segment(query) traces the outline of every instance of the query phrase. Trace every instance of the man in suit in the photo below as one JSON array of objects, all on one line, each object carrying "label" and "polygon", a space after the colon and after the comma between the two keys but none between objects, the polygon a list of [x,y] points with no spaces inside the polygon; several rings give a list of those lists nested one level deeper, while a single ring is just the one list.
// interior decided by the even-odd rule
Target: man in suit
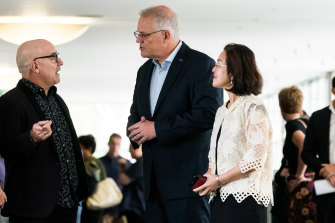
[{"label": "man in suit", "polygon": [[2,214],[10,217],[10,222],[17,223],[56,223],[75,222],[78,204],[87,196],[87,187],[85,179],[85,171],[80,148],[67,106],[61,97],[57,94],[57,90],[54,85],[60,83],[60,76],[59,72],[63,63],[54,45],[47,40],[39,39],[25,42],[18,47],[16,59],[19,71],[22,75],[22,79],[18,83],[16,87],[5,94],[0,99],[0,115],[1,155],[5,158],[6,170],[5,192],[9,201],[5,204]]},{"label": "man in suit", "polygon": [[[324,178],[328,180],[333,187],[335,187],[335,101],[334,99],[330,105],[313,113],[310,119],[306,133],[302,155],[303,161],[312,169],[316,172],[316,179]],[[318,222],[325,223],[331,223],[335,222],[335,193],[316,196]],[[332,87],[331,91],[335,96],[335,76],[332,80]]]},{"label": "man in suit", "polygon": [[138,148],[141,143],[143,146],[144,190],[146,202],[146,209],[145,218],[146,222],[192,223],[209,222],[210,216],[208,198],[200,197],[192,191],[188,185],[193,176],[206,172],[208,168],[208,154],[210,137],[216,111],[223,101],[223,92],[211,86],[213,75],[211,71],[215,64],[214,60],[204,54],[189,48],[185,43],[179,40],[178,31],[178,17],[172,10],[165,6],[157,6],[141,10],[135,37],[141,52],[141,56],[149,59],[139,68],[128,123],[128,135],[134,148]]}]

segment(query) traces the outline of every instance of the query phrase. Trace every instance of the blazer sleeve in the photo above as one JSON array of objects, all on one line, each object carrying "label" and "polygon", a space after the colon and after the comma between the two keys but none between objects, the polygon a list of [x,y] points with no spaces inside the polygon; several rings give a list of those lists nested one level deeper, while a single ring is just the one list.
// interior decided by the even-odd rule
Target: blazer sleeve
[{"label": "blazer sleeve", "polygon": [[185,112],[166,119],[155,122],[155,128],[158,140],[162,144],[168,145],[186,137],[195,135],[204,131],[212,129],[217,109],[223,104],[223,93],[221,89],[214,88],[212,85],[212,77],[213,79],[212,69],[215,63],[213,59],[207,57],[207,59],[202,58],[197,60],[192,60],[192,64],[188,65],[194,68],[187,71],[194,75],[193,84],[193,88],[191,102],[191,109]]},{"label": "blazer sleeve", "polygon": [[[138,112],[137,105],[137,99],[136,94],[138,85],[137,85],[139,77],[139,70],[137,74],[136,82],[133,95],[133,100],[132,104],[130,108],[130,114],[128,117],[127,129],[126,130],[127,136],[129,136],[129,133],[128,128],[134,124],[140,121],[140,116]],[[139,147],[139,145],[133,141],[131,139],[130,141],[131,143],[134,149],[140,148]]]},{"label": "blazer sleeve", "polygon": [[322,168],[321,164],[322,164],[320,160],[317,157],[318,153],[317,150],[318,146],[317,137],[317,122],[315,114],[313,115],[312,115],[309,121],[308,128],[307,126],[306,132],[303,149],[301,156],[306,165],[312,169],[318,174],[321,168]]},{"label": "blazer sleeve", "polygon": [[20,157],[24,155],[28,155],[33,152],[35,148],[30,138],[30,129],[26,129],[26,124],[27,120],[25,120],[26,112],[20,104],[3,96],[0,102],[0,106],[1,114],[0,112],[1,126],[0,134],[1,136],[1,151],[2,156],[6,159],[14,159]]}]

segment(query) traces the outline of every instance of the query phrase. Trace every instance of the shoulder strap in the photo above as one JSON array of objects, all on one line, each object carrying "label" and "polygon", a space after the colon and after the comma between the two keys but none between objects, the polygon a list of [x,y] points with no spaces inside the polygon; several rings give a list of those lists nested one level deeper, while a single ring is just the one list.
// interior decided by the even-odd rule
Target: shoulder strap
[{"label": "shoulder strap", "polygon": [[306,123],[300,119],[296,119],[304,126],[305,130],[307,127]]}]

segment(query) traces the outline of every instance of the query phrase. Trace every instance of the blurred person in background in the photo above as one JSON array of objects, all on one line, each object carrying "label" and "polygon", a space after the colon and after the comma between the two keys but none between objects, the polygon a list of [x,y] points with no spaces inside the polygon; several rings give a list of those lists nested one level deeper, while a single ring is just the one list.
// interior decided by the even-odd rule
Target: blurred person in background
[{"label": "blurred person in background", "polygon": [[122,186],[119,181],[119,174],[121,170],[121,168],[126,168],[130,166],[131,162],[125,158],[119,155],[119,153],[121,142],[122,139],[120,135],[116,133],[114,133],[110,136],[108,144],[109,148],[109,149],[106,155],[100,158],[100,160],[103,164],[105,168],[107,176],[113,178],[114,180],[120,188],[122,190]]},{"label": "blurred person in background", "polygon": [[[119,181],[119,173],[124,171],[126,169],[131,165],[131,162],[125,158],[119,155],[119,153],[121,142],[122,139],[120,135],[116,133],[113,133],[110,137],[108,143],[109,149],[106,155],[100,158],[100,160],[103,164],[105,168],[107,177],[111,177],[116,183],[122,192],[122,186],[120,182]],[[119,217],[119,205],[106,209],[104,212],[108,215],[114,216],[115,218]]]},{"label": "blurred person in background", "polygon": [[273,217],[280,223],[288,222],[292,223],[297,222],[304,222],[308,220],[315,222],[317,217],[316,210],[316,206],[313,202],[313,187],[314,189],[312,178],[314,174],[306,172],[307,167],[301,157],[306,130],[308,123],[308,119],[302,117],[303,94],[299,88],[295,86],[282,89],[279,93],[279,104],[282,116],[286,122],[285,126],[286,136],[283,148],[283,157],[281,166],[275,175],[275,189],[274,206],[272,210]]},{"label": "blurred person in background", "polygon": [[[82,150],[84,161],[86,176],[88,187],[88,198],[95,192],[98,182],[106,178],[106,173],[105,168],[101,161],[93,156],[94,151],[95,153],[96,145],[95,138],[91,135],[85,135],[78,138],[81,150]],[[81,216],[81,223],[98,223],[102,215],[103,211],[101,210],[89,210],[86,205],[86,200],[83,203],[83,208]]]},{"label": "blurred person in background", "polygon": [[[320,110],[314,112],[311,116],[306,133],[302,156],[303,160],[311,169],[315,171],[316,179],[326,179],[330,183],[332,187],[335,187],[335,100],[333,100],[330,105]],[[318,195],[315,199],[317,206],[317,210],[318,222],[323,223],[335,223],[335,193],[327,193],[329,194]],[[331,91],[334,96],[335,94],[335,77],[333,77]]]},{"label": "blurred person in background", "polygon": [[130,143],[129,150],[132,158],[137,161],[131,165],[128,169],[120,173],[119,178],[120,183],[123,187],[122,194],[123,192],[123,199],[120,205],[120,214],[126,216],[129,223],[144,223],[144,218],[145,204],[143,186],[143,165],[142,150],[141,146],[137,149],[135,151]]},{"label": "blurred person in background", "polygon": [[4,186],[5,174],[5,167],[3,158],[2,158],[0,154],[0,223],[8,223],[8,218],[2,217],[1,215],[1,211],[6,201],[7,203],[7,199],[6,195],[3,190]]}]

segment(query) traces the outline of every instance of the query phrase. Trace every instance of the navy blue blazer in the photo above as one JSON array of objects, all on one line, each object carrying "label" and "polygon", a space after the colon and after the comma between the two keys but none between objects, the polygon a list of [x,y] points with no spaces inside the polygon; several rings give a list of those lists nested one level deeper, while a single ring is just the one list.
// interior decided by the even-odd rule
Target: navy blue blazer
[{"label": "navy blue blazer", "polygon": [[[154,173],[159,192],[164,198],[169,199],[181,198],[197,196],[188,185],[194,175],[202,174],[206,172],[208,168],[208,156],[211,134],[216,112],[223,102],[223,93],[222,89],[217,89],[212,86],[213,75],[211,71],[215,64],[214,60],[202,53],[189,48],[184,42],[174,59],[169,69],[167,76],[160,93],[153,115],[151,115],[150,108],[150,82],[154,65],[150,59],[141,66],[138,71],[134,93],[127,126],[128,127],[140,121],[141,115],[147,119],[155,122],[156,138],[143,144],[143,155],[144,187],[145,199],[149,198],[152,174]],[[139,146],[136,143],[132,142],[135,149]]]},{"label": "navy blue blazer", "polygon": [[316,173],[316,178],[323,178],[319,174],[320,169],[322,168],[321,163],[329,163],[329,139],[330,123],[331,111],[328,106],[324,108],[313,113],[311,117],[307,128],[306,133],[303,150],[301,155],[303,160],[309,168],[313,169]]},{"label": "navy blue blazer", "polygon": [[[52,137],[38,144],[35,148],[30,139],[30,131],[34,123],[46,119],[37,102],[28,88],[20,80],[16,87],[0,97],[0,137],[1,143],[0,154],[5,158],[6,170],[5,190],[8,200],[1,214],[5,216],[40,217],[46,217],[52,212],[57,203],[59,190],[60,172],[56,151],[56,147]],[[55,96],[65,116],[70,128],[75,155],[79,184],[75,193],[76,197],[79,201],[84,199],[87,195],[87,187],[82,156],[76,133],[67,107],[65,103],[57,93]]]}]

